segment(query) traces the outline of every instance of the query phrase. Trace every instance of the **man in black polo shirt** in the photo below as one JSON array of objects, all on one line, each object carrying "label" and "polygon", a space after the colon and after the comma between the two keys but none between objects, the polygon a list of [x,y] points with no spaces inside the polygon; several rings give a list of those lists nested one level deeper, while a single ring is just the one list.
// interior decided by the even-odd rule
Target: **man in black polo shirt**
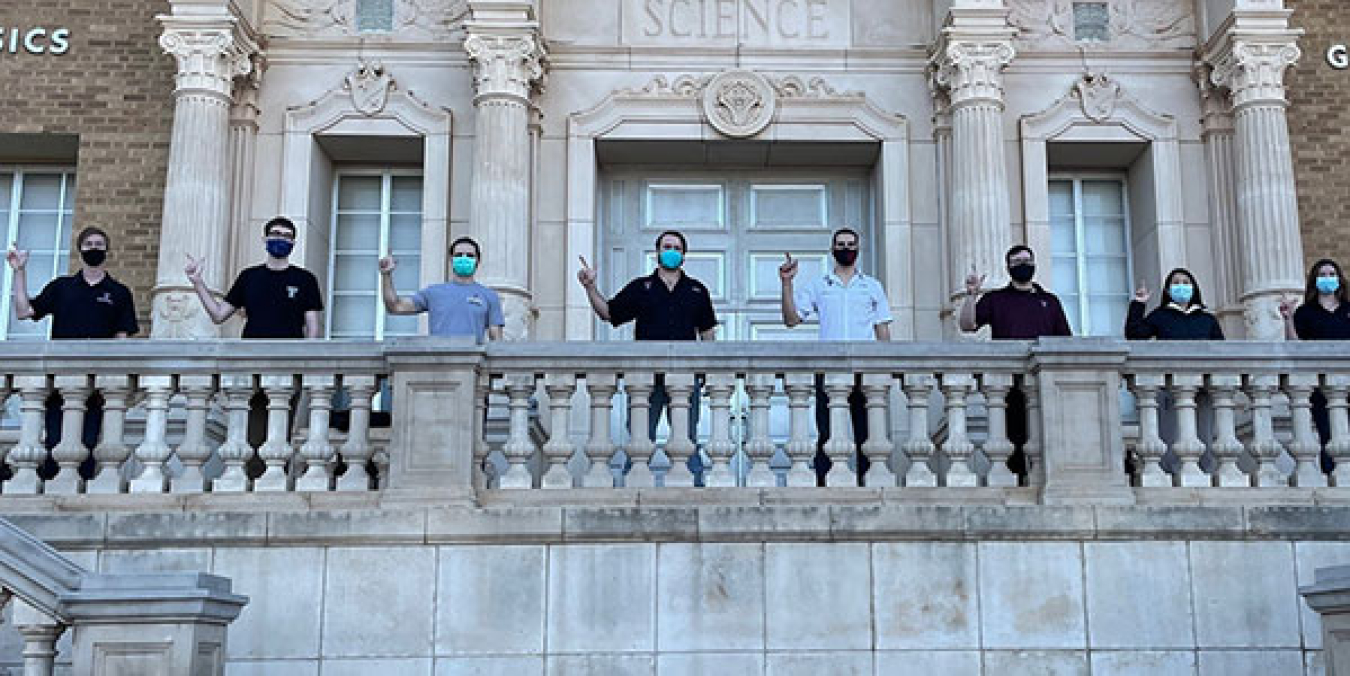
[{"label": "man in black polo shirt", "polygon": [[[110,239],[104,231],[96,227],[85,227],[78,235],[76,242],[82,264],[82,270],[68,276],[59,277],[48,283],[36,297],[30,299],[27,289],[26,268],[30,252],[10,248],[6,259],[14,272],[13,289],[15,316],[19,319],[38,321],[52,315],[51,338],[57,340],[126,338],[139,332],[132,295],[128,288],[111,277],[105,269]],[[102,421],[103,399],[97,392],[88,398],[81,439],[86,447],[92,449],[96,444]],[[49,451],[59,443],[61,436],[63,399],[59,393],[53,391],[46,401],[46,447]],[[80,466],[80,473],[86,480],[93,477],[95,464],[90,455]],[[41,477],[48,479],[55,475],[57,468],[49,457],[41,470]]]},{"label": "man in black polo shirt", "polygon": [[[1004,255],[1011,281],[1008,285],[980,296],[980,289],[985,277],[974,270],[966,279],[967,297],[961,308],[959,320],[961,330],[969,332],[986,325],[990,326],[992,338],[998,340],[1033,340],[1042,336],[1072,336],[1061,302],[1055,295],[1034,282],[1035,260],[1033,251],[1025,245],[1015,245]],[[1026,398],[1020,387],[1015,387],[1007,394],[1007,434],[1016,449],[1008,461],[1009,469],[1016,474],[1025,474],[1026,465],[1023,447],[1028,438]]]},{"label": "man in black polo shirt", "polygon": [[[681,268],[687,247],[685,237],[677,231],[665,231],[655,240],[659,266],[651,275],[633,279],[613,298],[607,300],[596,288],[596,272],[583,258],[578,277],[597,316],[617,327],[631,321],[636,321],[635,340],[714,341],[717,321],[708,289],[700,282],[684,274]],[[650,400],[649,437],[654,439],[661,412],[669,400],[662,377],[658,372]],[[690,438],[695,439],[699,413],[700,381],[695,387],[691,400]],[[696,453],[691,460],[691,471],[698,473],[701,464]]]}]

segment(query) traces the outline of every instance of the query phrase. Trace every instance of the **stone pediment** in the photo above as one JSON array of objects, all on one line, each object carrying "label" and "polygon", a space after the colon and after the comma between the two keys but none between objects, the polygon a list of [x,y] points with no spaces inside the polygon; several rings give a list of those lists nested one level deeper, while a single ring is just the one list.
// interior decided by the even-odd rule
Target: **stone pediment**
[{"label": "stone pediment", "polygon": [[389,0],[392,4],[392,27],[390,31],[363,32],[358,28],[357,13],[357,0],[268,0],[264,11],[263,32],[269,36],[305,39],[329,39],[351,37],[389,36],[394,39],[424,40],[448,38],[458,33],[468,13],[468,0]]},{"label": "stone pediment", "polygon": [[1077,40],[1075,34],[1075,3],[1070,0],[1010,0],[1008,22],[1019,31],[1015,40],[1017,51],[1056,51],[1084,49],[1090,51],[1138,51],[1194,48],[1197,43],[1195,19],[1189,4],[1173,0],[1100,0],[1107,13],[1107,38],[1103,40]]}]

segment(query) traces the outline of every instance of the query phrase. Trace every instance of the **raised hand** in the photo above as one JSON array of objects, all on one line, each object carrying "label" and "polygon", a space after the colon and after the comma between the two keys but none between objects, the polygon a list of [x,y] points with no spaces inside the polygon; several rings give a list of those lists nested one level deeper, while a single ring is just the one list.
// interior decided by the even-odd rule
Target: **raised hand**
[{"label": "raised hand", "polygon": [[25,250],[17,250],[17,244],[13,244],[6,254],[6,259],[10,267],[16,271],[24,270],[29,258],[29,252]]},{"label": "raised hand", "polygon": [[1287,297],[1282,297],[1278,307],[1281,317],[1286,320],[1291,319],[1297,306],[1297,300]]},{"label": "raised hand", "polygon": [[985,280],[986,276],[979,273],[974,264],[972,264],[970,274],[966,276],[965,284],[967,293],[971,295],[977,294],[980,290]]},{"label": "raised hand", "polygon": [[578,280],[584,287],[589,288],[594,287],[597,277],[596,270],[589,264],[583,256],[578,256],[582,266],[577,275]]},{"label": "raised hand", "polygon": [[798,270],[799,262],[791,257],[790,253],[785,253],[786,261],[780,265],[779,272],[781,280],[785,283],[793,280]]},{"label": "raised hand", "polygon": [[397,266],[397,260],[392,256],[387,256],[380,259],[378,263],[380,273],[383,274],[388,275],[393,273]]},{"label": "raised hand", "polygon": [[188,263],[184,270],[186,275],[190,281],[197,282],[201,281],[202,273],[204,269],[204,260],[195,258],[189,254],[184,253]]},{"label": "raised hand", "polygon": [[1151,294],[1145,285],[1141,283],[1139,287],[1135,291],[1133,297],[1134,302],[1146,303],[1151,298]]}]

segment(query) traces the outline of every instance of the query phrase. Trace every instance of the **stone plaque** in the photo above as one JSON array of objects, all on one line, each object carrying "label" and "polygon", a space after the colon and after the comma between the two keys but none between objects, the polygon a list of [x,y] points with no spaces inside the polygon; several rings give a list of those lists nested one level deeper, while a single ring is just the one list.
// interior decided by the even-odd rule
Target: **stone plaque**
[{"label": "stone plaque", "polygon": [[632,46],[706,47],[732,47],[741,46],[797,48],[836,48],[850,45],[850,0],[623,0],[623,43]]}]

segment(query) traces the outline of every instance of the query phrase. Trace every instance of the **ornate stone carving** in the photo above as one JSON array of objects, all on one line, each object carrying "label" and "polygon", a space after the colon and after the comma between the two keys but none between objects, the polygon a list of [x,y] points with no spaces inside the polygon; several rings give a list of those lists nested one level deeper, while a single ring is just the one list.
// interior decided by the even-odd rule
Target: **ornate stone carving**
[{"label": "ornate stone carving", "polygon": [[465,40],[464,46],[475,67],[475,85],[478,96],[494,95],[515,97],[526,100],[544,74],[543,61],[545,53],[542,45],[533,34],[499,35],[470,34]]},{"label": "ornate stone carving", "polygon": [[1074,84],[1072,94],[1079,102],[1086,117],[1095,122],[1099,123],[1112,117],[1121,95],[1121,88],[1118,82],[1106,75],[1088,72]]},{"label": "ornate stone carving", "polygon": [[764,130],[771,121],[777,106],[777,95],[773,86],[764,76],[748,71],[734,70],[721,73],[714,77],[703,90],[702,102],[704,115],[712,126],[720,133],[733,138],[745,138],[753,136]]},{"label": "ornate stone carving", "polygon": [[[356,21],[356,0],[270,0],[263,27],[269,35],[304,38],[326,38],[355,36],[360,34]],[[468,12],[467,0],[393,0],[393,18],[391,34],[415,38],[447,38],[459,29]]]},{"label": "ornate stone carving", "polygon": [[862,92],[854,91],[839,92],[831,86],[821,77],[814,77],[806,81],[796,75],[789,75],[772,82],[780,98],[819,98],[858,97],[863,96]]},{"label": "ornate stone carving", "polygon": [[1001,104],[1003,92],[1001,72],[1013,59],[1015,52],[1009,43],[997,41],[951,41],[939,49],[930,66],[933,87],[947,90],[951,105],[955,107],[974,102],[993,102]]},{"label": "ornate stone carving", "polygon": [[253,56],[258,50],[256,46],[235,31],[230,24],[194,24],[188,21],[165,19],[165,29],[158,40],[161,48],[176,59],[177,69],[175,82],[177,92],[195,91],[210,93],[228,101],[232,93],[234,78],[251,73],[253,69]]},{"label": "ornate stone carving", "polygon": [[154,309],[153,336],[158,339],[193,339],[209,335],[201,333],[202,325],[205,320],[201,315],[200,304],[194,295],[183,291],[172,291],[163,294],[156,299],[160,301]]},{"label": "ornate stone carving", "polygon": [[1222,55],[1214,64],[1210,75],[1211,83],[1231,90],[1234,108],[1238,108],[1255,103],[1286,104],[1283,76],[1287,69],[1301,58],[1301,52],[1293,42],[1264,43],[1239,41],[1234,43],[1231,49]]},{"label": "ornate stone carving", "polygon": [[1061,49],[1082,46],[1097,49],[1120,50],[1183,48],[1195,47],[1197,41],[1194,19],[1187,3],[1170,0],[1103,0],[1108,4],[1110,40],[1103,42],[1079,42],[1075,40],[1074,29],[1073,0],[1009,0],[1009,23],[1018,29],[1017,45],[1020,50]]},{"label": "ornate stone carving", "polygon": [[395,82],[381,62],[368,62],[363,60],[344,80],[343,88],[351,95],[353,108],[367,116],[375,115],[383,111],[387,103],[389,94],[395,86]]},{"label": "ornate stone carving", "polygon": [[[628,96],[645,97],[661,97],[692,98],[701,96],[715,76],[711,75],[699,76],[685,74],[677,77],[672,81],[661,75],[656,76],[642,87],[618,89],[615,94]],[[814,98],[818,99],[862,97],[864,93],[856,91],[839,91],[827,83],[825,79],[820,77],[813,77],[808,80],[796,75],[790,75],[779,78],[765,78],[771,85],[778,98]]]}]

